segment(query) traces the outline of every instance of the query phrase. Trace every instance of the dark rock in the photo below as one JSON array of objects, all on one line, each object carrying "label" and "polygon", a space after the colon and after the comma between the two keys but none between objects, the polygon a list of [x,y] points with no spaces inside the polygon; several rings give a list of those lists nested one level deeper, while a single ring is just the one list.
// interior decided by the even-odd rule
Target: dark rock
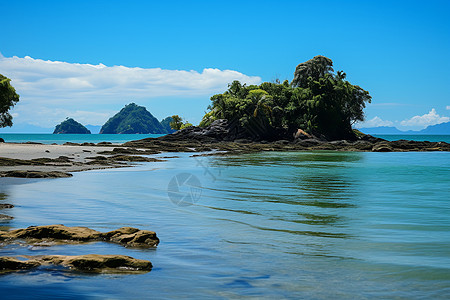
[{"label": "dark rock", "polygon": [[362,135],[364,136],[360,137],[360,140],[365,141],[367,141],[373,143],[382,142],[387,140],[385,140],[380,138],[374,137],[373,136],[366,134],[368,135]]},{"label": "dark rock", "polygon": [[[2,214],[0,214],[0,220],[10,220],[14,219],[14,217]],[[0,234],[0,241],[1,239],[1,232]]]},{"label": "dark rock", "polygon": [[316,146],[323,143],[323,142],[317,139],[307,139],[301,140],[299,139],[295,141],[295,144],[300,145],[306,147]]},{"label": "dark rock", "polygon": [[2,138],[0,138],[0,143],[4,143],[6,141]]},{"label": "dark rock", "polygon": [[62,145],[76,146],[80,146],[80,144],[78,143],[68,142],[66,142]]},{"label": "dark rock", "polygon": [[164,161],[159,159],[146,157],[138,156],[119,155],[117,155],[107,158],[114,161],[119,161],[138,162],[157,162]]},{"label": "dark rock", "polygon": [[0,203],[0,209],[9,209],[14,207],[14,205],[5,203],[5,204]]},{"label": "dark rock", "polygon": [[23,144],[26,144],[39,145],[43,145],[43,143],[37,142],[28,141]]},{"label": "dark rock", "polygon": [[69,173],[57,171],[37,171],[17,170],[13,170],[11,171],[6,171],[0,172],[0,177],[7,177],[28,178],[59,178],[72,177],[73,175]]}]

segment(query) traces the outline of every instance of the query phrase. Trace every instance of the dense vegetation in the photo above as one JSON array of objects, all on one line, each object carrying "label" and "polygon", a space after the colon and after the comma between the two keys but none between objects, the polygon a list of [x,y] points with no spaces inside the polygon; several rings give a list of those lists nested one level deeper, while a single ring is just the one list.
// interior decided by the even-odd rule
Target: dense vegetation
[{"label": "dense vegetation", "polygon": [[170,123],[170,125],[171,129],[176,130],[178,130],[183,129],[194,125],[186,121],[183,122],[183,118],[177,115],[173,115],[171,118],[172,120]]},{"label": "dense vegetation", "polygon": [[137,133],[142,134],[163,134],[168,133],[167,131],[155,117],[144,107],[132,103],[127,105],[119,112],[108,120],[102,127],[99,134],[133,134]]},{"label": "dense vegetation", "polygon": [[8,112],[19,100],[19,96],[11,85],[10,83],[10,79],[0,74],[0,128],[9,126],[12,126],[12,115]]},{"label": "dense vegetation", "polygon": [[357,85],[353,85],[345,80],[346,74],[341,71],[334,73],[331,59],[321,56],[317,56],[312,59],[297,66],[292,82],[265,82],[259,85],[243,85],[238,80],[230,84],[228,90],[222,94],[218,94],[211,97],[212,104],[200,124],[203,128],[217,119],[228,119],[231,129],[236,131],[237,135],[254,139],[274,140],[283,138],[290,139],[298,129],[302,129],[311,134],[331,140],[342,139],[354,139],[355,135],[352,129],[353,122],[364,120],[364,113],[365,103],[372,101],[369,93]]},{"label": "dense vegetation", "polygon": [[71,118],[66,118],[66,120],[62,122],[58,125],[56,126],[54,131],[53,134],[89,134],[91,133],[85,126]]}]

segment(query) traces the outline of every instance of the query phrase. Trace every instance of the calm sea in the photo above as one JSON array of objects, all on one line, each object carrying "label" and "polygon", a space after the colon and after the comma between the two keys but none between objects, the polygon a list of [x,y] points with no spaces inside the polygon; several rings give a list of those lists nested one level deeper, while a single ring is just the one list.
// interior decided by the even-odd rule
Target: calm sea
[{"label": "calm sea", "polygon": [[[33,142],[38,142],[46,144],[50,144],[54,143],[58,144],[62,144],[66,142],[71,142],[78,143],[89,142],[96,143],[105,141],[114,143],[115,144],[120,144],[129,141],[142,139],[150,137],[156,137],[163,136],[163,134],[26,134],[4,133],[0,133],[0,136],[7,142],[11,142],[22,143],[30,141]],[[390,141],[404,139],[408,140],[427,141],[442,141],[450,143],[450,135],[374,135],[376,136]]]},{"label": "calm sea", "polygon": [[16,218],[2,224],[4,228],[21,228],[31,225],[64,224],[70,226],[87,226],[104,232],[127,225],[156,231],[162,241],[156,250],[128,249],[115,244],[99,243],[37,247],[13,245],[0,247],[0,255],[98,254],[122,254],[152,261],[154,268],[150,273],[138,275],[87,275],[53,268],[0,276],[1,299],[10,299],[226,299],[365,299],[369,298],[400,299],[448,299],[450,290],[450,152],[409,153],[285,152],[252,154],[228,157],[192,157],[186,153],[170,153],[179,156],[160,163],[146,163],[133,168],[79,172],[71,178],[31,181],[0,178],[0,202],[15,204],[14,208],[0,211]]},{"label": "calm sea", "polygon": [[45,144],[62,144],[66,142],[80,143],[89,142],[93,143],[104,142],[111,142],[115,144],[121,144],[133,140],[137,140],[146,138],[151,137],[157,137],[165,135],[163,134],[26,134],[4,133],[0,133],[0,137],[1,137],[7,142],[24,143],[29,141],[32,142],[37,142]]}]

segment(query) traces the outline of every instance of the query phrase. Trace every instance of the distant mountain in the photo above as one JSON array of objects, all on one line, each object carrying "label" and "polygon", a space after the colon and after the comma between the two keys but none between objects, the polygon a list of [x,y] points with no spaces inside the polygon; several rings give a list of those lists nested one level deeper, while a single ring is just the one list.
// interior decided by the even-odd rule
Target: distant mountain
[{"label": "distant mountain", "polygon": [[92,134],[98,134],[100,131],[102,126],[98,125],[86,125],[85,127],[89,130],[90,130]]},{"label": "distant mountain", "polygon": [[360,131],[366,134],[404,134],[404,131],[401,131],[394,127],[380,126],[382,127],[361,128],[359,128]]},{"label": "distant mountain", "polygon": [[167,133],[172,133],[176,131],[177,130],[172,129],[170,126],[170,122],[174,121],[173,120],[171,116],[167,117],[160,122],[162,126],[166,129]]},{"label": "distant mountain", "polygon": [[90,134],[91,132],[84,126],[80,123],[71,118],[67,118],[67,119],[56,126],[54,131],[53,134]]},{"label": "distant mountain", "polygon": [[387,134],[410,135],[430,134],[439,135],[439,134],[446,135],[450,135],[450,122],[446,122],[448,123],[443,123],[435,125],[431,125],[422,130],[418,131],[411,131],[413,130],[406,131],[402,131],[394,127],[380,126],[382,127],[359,128],[360,131],[366,134],[381,134],[379,135]]},{"label": "distant mountain", "polygon": [[429,126],[426,128],[420,131],[421,134],[434,134],[438,135],[443,134],[441,135],[446,135],[450,134],[450,122],[445,122],[447,123],[443,123],[435,125]]},{"label": "distant mountain", "polygon": [[145,107],[139,106],[133,103],[127,105],[119,112],[108,120],[102,127],[99,134],[164,134],[168,132],[160,123]]}]

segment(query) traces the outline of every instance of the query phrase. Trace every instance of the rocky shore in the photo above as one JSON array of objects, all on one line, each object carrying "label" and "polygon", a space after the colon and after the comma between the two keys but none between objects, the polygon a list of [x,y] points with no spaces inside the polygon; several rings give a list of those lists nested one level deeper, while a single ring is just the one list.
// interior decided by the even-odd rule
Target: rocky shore
[{"label": "rocky shore", "polygon": [[359,132],[354,140],[340,140],[330,141],[310,135],[300,129],[293,136],[291,140],[275,140],[277,141],[250,140],[242,137],[231,132],[226,120],[215,120],[208,128],[203,128],[192,126],[169,135],[157,138],[150,138],[124,143],[124,147],[141,148],[161,152],[195,152],[217,150],[226,152],[229,154],[247,153],[265,151],[314,151],[318,150],[341,151],[378,152],[398,152],[421,151],[450,151],[450,144],[443,142],[413,141],[407,140],[389,141],[360,133]]},{"label": "rocky shore", "polygon": [[96,145],[91,143],[87,145],[70,143],[70,145],[17,144],[8,144],[2,143],[0,146],[0,177],[41,178],[51,178],[72,177],[71,172],[110,168],[127,167],[137,162],[157,162],[162,160],[153,158],[131,155],[129,154],[154,154],[158,152],[147,150],[129,150],[119,147],[113,147],[101,143]]}]

